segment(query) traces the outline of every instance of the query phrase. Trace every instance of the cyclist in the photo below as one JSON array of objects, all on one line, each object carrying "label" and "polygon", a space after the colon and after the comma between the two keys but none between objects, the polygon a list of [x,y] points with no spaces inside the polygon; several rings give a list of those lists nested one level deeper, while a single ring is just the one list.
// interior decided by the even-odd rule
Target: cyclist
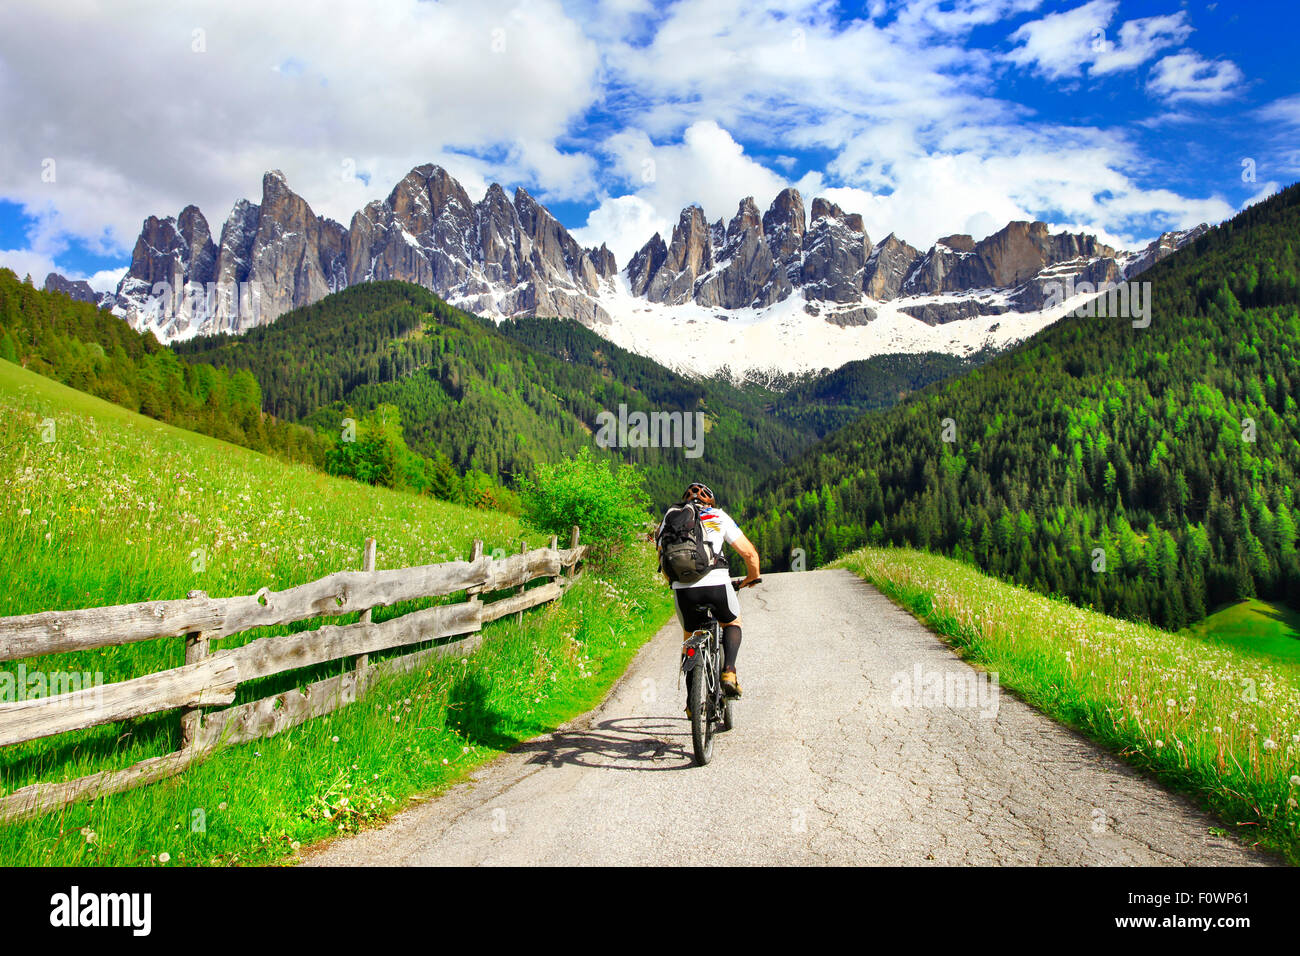
[{"label": "cyclist", "polygon": [[[760,562],[757,550],[727,513],[716,506],[714,494],[708,486],[695,481],[687,489],[680,504],[695,503],[709,552],[716,557],[715,565],[694,583],[671,582],[679,622],[686,637],[703,626],[707,618],[704,608],[711,608],[722,630],[724,658],[721,680],[727,694],[738,697],[741,693],[736,668],[736,660],[741,642],[741,621],[738,603],[723,550],[724,542],[732,546],[745,562],[746,575],[739,587],[750,587],[760,578]],[[656,545],[662,551],[662,524],[656,536]]]}]

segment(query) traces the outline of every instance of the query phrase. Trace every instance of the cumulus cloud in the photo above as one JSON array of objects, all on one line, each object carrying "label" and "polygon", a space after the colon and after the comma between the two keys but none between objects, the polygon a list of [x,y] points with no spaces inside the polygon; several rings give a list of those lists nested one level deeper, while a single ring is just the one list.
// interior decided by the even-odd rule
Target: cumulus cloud
[{"label": "cumulus cloud", "polygon": [[1030,68],[1049,79],[1080,77],[1085,70],[1093,77],[1133,69],[1152,59],[1160,50],[1183,43],[1193,32],[1183,12],[1127,21],[1121,24],[1113,40],[1107,30],[1119,7],[1118,0],[1092,0],[1084,5],[1024,24],[1011,34],[1010,39],[1019,45],[1007,55],[1010,62]]},{"label": "cumulus cloud", "polygon": [[1148,91],[1172,102],[1214,103],[1237,95],[1245,75],[1233,62],[1226,60],[1209,61],[1194,53],[1181,53],[1165,57],[1156,64],[1148,81]]},{"label": "cumulus cloud", "polygon": [[582,246],[597,246],[607,244],[621,268],[650,237],[657,233],[663,236],[670,232],[672,223],[657,212],[649,202],[636,195],[623,195],[604,199],[589,215],[585,225],[570,232]]},{"label": "cumulus cloud", "polygon": [[[378,7],[337,0],[288,0],[255,6],[210,0],[161,6],[146,2],[49,4],[34,0],[13,0],[0,6],[0,113],[6,117],[6,135],[0,142],[0,196],[48,213],[48,229],[83,238],[104,236],[118,251],[129,248],[146,213],[173,214],[190,202],[199,204],[217,228],[237,197],[257,198],[263,171],[278,167],[317,211],[342,220],[421,162],[440,161],[472,189],[507,171],[513,180],[564,197],[591,193],[591,163],[555,144],[596,95],[597,47],[556,0],[421,3],[416,0],[388,0]],[[56,162],[56,180],[42,180],[46,159]]]},{"label": "cumulus cloud", "polygon": [[21,279],[30,274],[36,287],[40,288],[46,276],[52,271],[57,271],[54,260],[45,254],[28,249],[12,249],[8,250],[0,250],[0,267],[11,269]]}]

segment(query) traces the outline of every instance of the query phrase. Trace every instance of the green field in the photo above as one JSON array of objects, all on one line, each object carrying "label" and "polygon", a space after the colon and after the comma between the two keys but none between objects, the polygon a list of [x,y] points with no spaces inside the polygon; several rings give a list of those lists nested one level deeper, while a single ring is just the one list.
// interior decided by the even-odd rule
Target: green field
[{"label": "green field", "polygon": [[[359,564],[364,538],[378,540],[378,567],[398,567],[467,557],[474,537],[492,548],[517,549],[522,533],[516,518],[337,479],[154,421],[0,361],[0,615],[182,597],[193,588],[217,597],[288,587]],[[412,795],[450,784],[487,758],[592,706],[669,613],[668,600],[644,559],[601,578],[589,573],[559,603],[527,614],[522,626],[503,621],[489,626],[483,650],[468,659],[444,659],[421,672],[382,683],[362,702],[272,738],[223,751],[180,777],[27,822],[0,826],[0,865],[149,864],[164,855],[173,864],[269,862],[291,855],[296,844],[360,827],[391,812]],[[79,732],[0,750],[0,792],[128,764],[176,749],[180,724],[174,712]],[[109,682],[181,664],[181,641],[163,640],[24,661],[27,670],[97,671]],[[240,687],[240,702],[340,672],[336,664]],[[230,637],[222,646],[315,626],[312,621]],[[377,622],[421,605],[376,610]]]},{"label": "green field", "polygon": [[1224,643],[1237,650],[1258,655],[1290,665],[1300,665],[1300,614],[1284,605],[1253,599],[1248,599],[1220,609],[1182,632],[1194,638],[1216,643]]},{"label": "green field", "polygon": [[1174,788],[1188,793],[1224,820],[1240,839],[1278,851],[1294,865],[1300,860],[1300,672],[1224,642],[1211,643],[1074,606],[998,580],[960,562],[910,549],[866,548],[835,562],[863,577],[939,633],[963,657],[998,675],[1000,685],[1055,719],[1082,732]]}]

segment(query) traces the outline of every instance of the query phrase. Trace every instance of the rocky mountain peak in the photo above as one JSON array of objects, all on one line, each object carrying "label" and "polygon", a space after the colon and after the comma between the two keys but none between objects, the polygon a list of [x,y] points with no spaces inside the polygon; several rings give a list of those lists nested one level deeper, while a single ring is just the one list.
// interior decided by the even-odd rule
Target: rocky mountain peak
[{"label": "rocky mountain peak", "polygon": [[806,228],[805,208],[800,193],[792,187],[787,187],[777,194],[767,213],[762,217],[763,232],[769,235],[780,229],[788,230],[793,236],[802,236]]},{"label": "rocky mountain peak", "polygon": [[51,272],[45,278],[42,289],[48,292],[56,292],[78,301],[98,304],[101,298],[85,280],[71,280],[56,272]]},{"label": "rocky mountain peak", "polygon": [[855,213],[846,213],[835,203],[822,197],[815,197],[812,203],[810,214],[810,227],[819,220],[825,218],[836,220],[842,223],[848,228],[858,232],[866,233],[865,226],[862,215]]},{"label": "rocky mountain peak", "polygon": [[746,231],[757,231],[760,236],[762,235],[762,218],[752,196],[741,199],[736,213],[728,225],[725,238],[729,242]]},{"label": "rocky mountain peak", "polygon": [[[618,266],[608,247],[583,248],[549,210],[522,186],[509,193],[495,182],[476,203],[444,168],[432,163],[413,167],[383,199],[371,200],[344,226],[316,214],[277,169],[265,173],[260,203],[238,200],[215,241],[200,209],[187,205],[176,218],[147,217],[114,301],[114,310],[165,339],[207,332],[245,329],[352,283],[395,278],[426,286],[464,309],[497,316],[532,315],[575,318],[591,326],[612,322],[608,308],[624,308],[612,281]],[[634,297],[669,306],[693,305],[713,310],[765,309],[799,293],[807,315],[840,327],[873,322],[881,303],[907,297],[899,308],[929,324],[1004,311],[1041,309],[1045,282],[1070,274],[1093,282],[1133,275],[1196,236],[1196,231],[1167,234],[1140,253],[1119,254],[1090,235],[1051,232],[1045,222],[1016,221],[978,242],[965,233],[946,236],[922,253],[892,233],[873,246],[861,216],[824,197],[814,197],[808,211],[797,188],[781,189],[763,214],[752,196],[740,201],[732,218],[710,221],[697,203],[683,208],[668,238],[656,233],[626,264],[627,287]],[[88,290],[53,275],[46,283],[83,297]],[[172,290],[170,300],[150,304],[157,288]]]}]

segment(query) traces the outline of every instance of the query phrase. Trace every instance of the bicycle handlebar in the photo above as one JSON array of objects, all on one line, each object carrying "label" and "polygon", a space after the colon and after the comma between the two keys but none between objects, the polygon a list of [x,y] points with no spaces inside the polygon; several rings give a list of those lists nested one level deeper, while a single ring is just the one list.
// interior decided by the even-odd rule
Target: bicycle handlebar
[{"label": "bicycle handlebar", "polygon": [[[733,589],[737,591],[741,589],[740,585],[744,580],[744,578],[734,578],[731,582]],[[751,587],[761,583],[762,579],[761,576],[753,580],[749,586]]]}]

